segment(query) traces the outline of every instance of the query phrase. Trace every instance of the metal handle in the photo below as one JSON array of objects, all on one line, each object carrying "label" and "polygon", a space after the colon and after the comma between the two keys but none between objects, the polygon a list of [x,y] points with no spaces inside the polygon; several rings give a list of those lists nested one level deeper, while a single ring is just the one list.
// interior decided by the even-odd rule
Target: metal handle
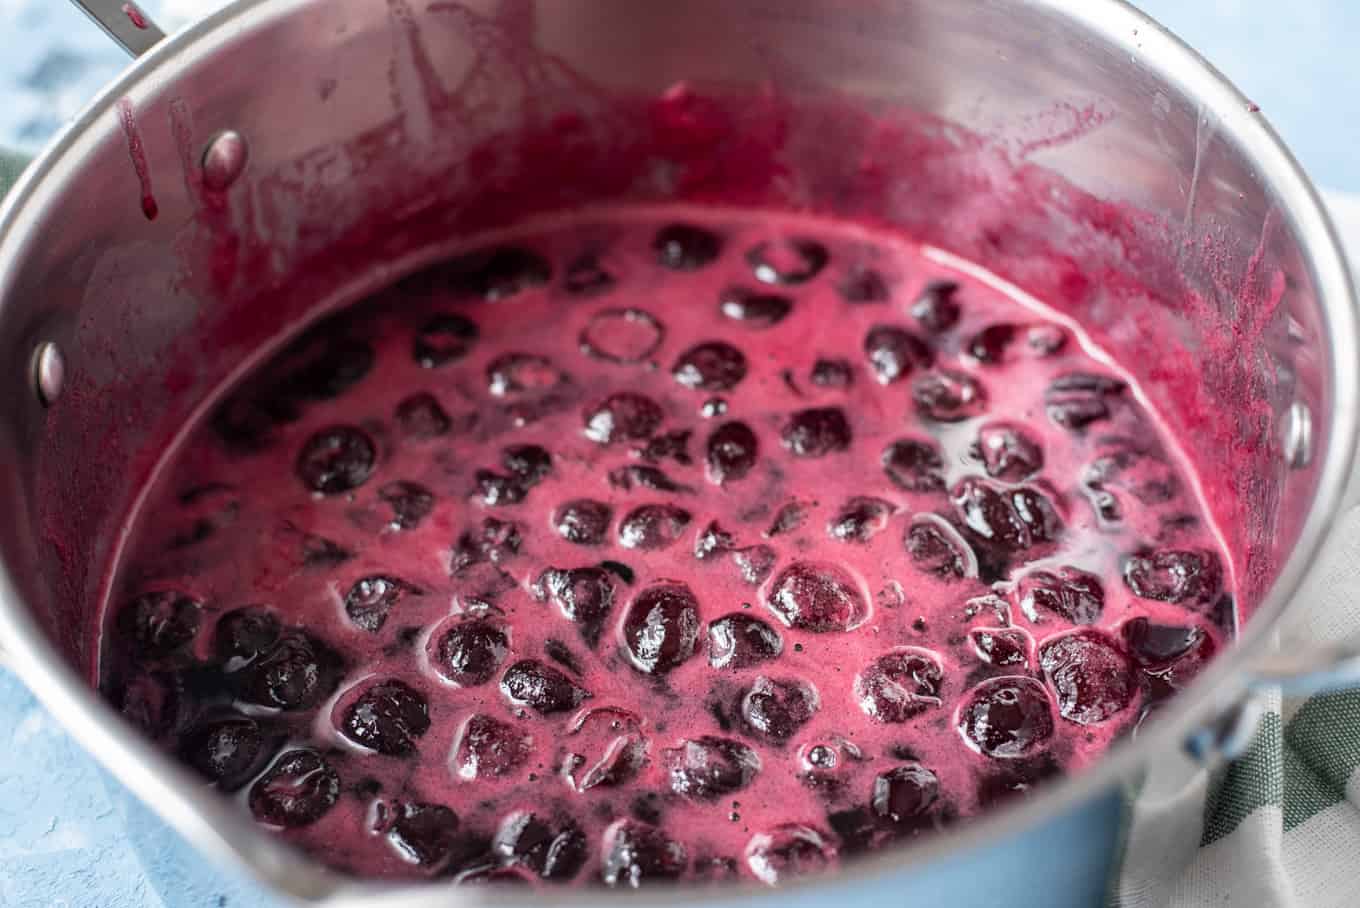
[{"label": "metal handle", "polygon": [[134,57],[141,56],[164,38],[164,32],[158,28],[133,0],[73,0],[76,6],[80,9],[120,46]]},{"label": "metal handle", "polygon": [[1296,697],[1310,695],[1360,686],[1360,641],[1346,641],[1340,643],[1312,646],[1288,647],[1259,659],[1249,670],[1249,682],[1253,688],[1279,687],[1286,696]]}]

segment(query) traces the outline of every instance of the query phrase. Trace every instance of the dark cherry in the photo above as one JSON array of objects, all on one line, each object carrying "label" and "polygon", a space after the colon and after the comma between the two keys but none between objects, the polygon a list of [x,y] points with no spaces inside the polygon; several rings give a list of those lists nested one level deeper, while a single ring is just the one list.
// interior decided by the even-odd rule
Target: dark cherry
[{"label": "dark cherry", "polygon": [[1142,670],[1149,695],[1155,701],[1161,701],[1184,689],[1196,677],[1213,657],[1217,649],[1214,639],[1201,627],[1156,624],[1143,617],[1136,617],[1126,622],[1122,629],[1123,639],[1131,654]]},{"label": "dark cherry", "polygon": [[529,485],[538,484],[551,473],[552,461],[550,453],[541,446],[529,444],[507,446],[502,452],[502,465],[516,478]]},{"label": "dark cherry", "polygon": [[979,416],[985,411],[987,402],[986,394],[982,386],[969,375],[955,370],[941,369],[918,377],[912,384],[912,397],[916,411],[922,418],[936,422],[947,423],[959,422]]},{"label": "dark cherry", "polygon": [[612,290],[617,282],[615,276],[603,267],[597,256],[590,254],[584,254],[571,261],[566,270],[563,280],[563,288],[569,295],[586,298],[604,295]]},{"label": "dark cherry", "polygon": [[863,348],[879,384],[890,384],[905,378],[918,368],[928,368],[933,361],[933,354],[927,344],[917,336],[902,328],[892,325],[881,324],[871,327],[864,340]]},{"label": "dark cherry", "polygon": [[777,825],[772,830],[753,836],[746,850],[747,865],[753,875],[766,885],[777,886],[803,876],[820,874],[835,866],[837,852],[827,836],[812,827],[795,823]]},{"label": "dark cherry", "polygon": [[602,856],[601,879],[605,885],[614,888],[623,887],[636,889],[653,883],[677,880],[683,875],[689,864],[688,852],[682,844],[670,838],[659,828],[633,820],[624,819],[615,822],[605,832]]},{"label": "dark cherry", "polygon": [[745,355],[736,347],[721,341],[709,341],[690,347],[679,356],[672,367],[672,375],[677,382],[686,388],[708,392],[719,392],[731,390],[746,377],[748,367]]},{"label": "dark cherry", "polygon": [[945,486],[943,459],[937,446],[931,442],[914,439],[899,439],[889,444],[882,453],[881,462],[887,477],[898,487],[909,492],[931,492],[943,490]]},{"label": "dark cherry", "polygon": [[553,526],[560,537],[571,543],[583,546],[598,546],[605,543],[613,516],[612,507],[602,502],[590,499],[573,499],[564,503],[557,508],[552,517]]},{"label": "dark cherry", "polygon": [[622,636],[626,653],[635,668],[647,674],[665,674],[693,656],[700,637],[700,626],[697,600],[687,586],[677,583],[661,583],[642,590],[631,602],[623,619]]},{"label": "dark cherry", "polygon": [[632,392],[617,392],[587,409],[584,414],[585,435],[594,442],[605,445],[623,441],[637,441],[649,439],[660,426],[665,414],[657,403],[643,394]]},{"label": "dark cherry", "polygon": [[1005,667],[1020,666],[1022,669],[1029,666],[1032,641],[1028,633],[1018,628],[997,628],[983,627],[971,629],[970,634],[972,644],[979,657],[990,664]]},{"label": "dark cherry", "polygon": [[1029,547],[1031,540],[1028,528],[1006,496],[988,481],[975,477],[967,477],[954,486],[950,493],[951,500],[966,530],[973,536],[983,542],[1006,551],[1019,551]]},{"label": "dark cherry", "polygon": [[534,251],[519,246],[504,246],[465,255],[446,265],[446,272],[449,276],[451,288],[457,293],[479,298],[487,302],[498,302],[523,292],[546,285],[551,280],[551,267],[546,259]]},{"label": "dark cherry", "polygon": [[739,705],[740,714],[746,728],[754,735],[779,743],[787,741],[812,718],[821,704],[817,689],[809,682],[785,678],[771,678],[761,675],[742,693]]},{"label": "dark cherry", "polygon": [[689,465],[692,461],[688,449],[693,430],[685,429],[683,430],[674,430],[657,435],[651,439],[641,448],[637,450],[638,455],[650,463],[657,463],[669,458],[682,465]]},{"label": "dark cherry", "polygon": [[649,504],[637,507],[626,514],[620,522],[618,530],[619,542],[626,548],[650,551],[668,547],[678,540],[692,519],[692,515],[687,510],[671,504]]},{"label": "dark cherry", "polygon": [[120,636],[132,650],[133,655],[140,660],[155,661],[168,657],[186,648],[197,636],[201,621],[202,603],[184,594],[172,591],[154,591],[141,594],[123,606],[118,615],[117,626]]},{"label": "dark cherry", "polygon": [[789,238],[758,243],[746,252],[745,259],[756,279],[763,283],[773,285],[795,285],[806,283],[822,271],[829,261],[829,254],[825,246],[814,240],[806,238]]},{"label": "dark cherry", "polygon": [[637,488],[679,493],[691,493],[695,491],[693,487],[673,481],[663,470],[656,467],[644,465],[628,465],[608,471],[607,480],[611,486],[627,491]]},{"label": "dark cherry", "polygon": [[1138,692],[1132,662],[1115,640],[1095,629],[1083,629],[1045,640],[1039,647],[1039,661],[1056,694],[1060,714],[1069,721],[1083,725],[1104,723],[1127,708]]},{"label": "dark cherry", "polygon": [[1107,398],[1121,393],[1127,388],[1123,381],[1107,376],[1084,373],[1070,373],[1053,380],[1045,394],[1046,411],[1051,421],[1063,428],[1073,431],[1081,431],[1093,423],[1109,419],[1110,413]]},{"label": "dark cherry", "polygon": [[949,522],[933,514],[921,514],[914,518],[904,537],[904,546],[915,567],[924,572],[946,580],[977,576],[978,570],[977,557],[967,542]]},{"label": "dark cherry", "polygon": [[714,262],[722,254],[723,242],[719,235],[709,230],[689,224],[672,224],[661,229],[654,238],[653,247],[659,263],[664,267],[679,271],[696,271]]},{"label": "dark cherry", "polygon": [[319,431],[310,437],[300,450],[295,466],[296,474],[308,490],[323,495],[335,495],[348,492],[362,485],[372,475],[376,459],[376,448],[370,437],[361,429],[351,426],[334,426]]},{"label": "dark cherry", "polygon": [[841,358],[819,358],[815,362],[810,373],[810,381],[817,387],[836,390],[842,390],[850,388],[854,381],[854,373],[852,364],[848,360]]},{"label": "dark cherry", "polygon": [[1123,571],[1124,580],[1129,589],[1140,598],[1194,606],[1205,606],[1215,601],[1222,590],[1222,568],[1218,555],[1211,550],[1190,549],[1186,550],[1159,550],[1148,554],[1128,557],[1124,562]]},{"label": "dark cherry", "polygon": [[899,647],[879,657],[858,673],[853,684],[854,697],[863,711],[872,718],[885,723],[901,723],[929,709],[940,705],[940,690],[943,679],[943,669],[937,656],[928,650],[915,647]]},{"label": "dark cherry", "polygon": [[554,604],[565,618],[577,624],[583,638],[592,648],[598,642],[603,626],[612,610],[616,593],[615,583],[607,571],[596,566],[567,570],[552,568],[540,575],[535,584],[536,594]]},{"label": "dark cherry", "polygon": [[891,290],[881,273],[871,268],[860,265],[854,265],[849,268],[846,273],[836,284],[837,291],[846,302],[853,304],[870,304],[887,302],[891,297]]},{"label": "dark cherry", "polygon": [[275,361],[289,371],[275,391],[279,395],[303,400],[320,401],[335,399],[356,384],[370,372],[376,357],[371,344],[361,339],[338,332],[335,323],[328,320],[307,332]]},{"label": "dark cherry", "polygon": [[233,672],[250,663],[271,648],[280,635],[280,622],[273,612],[258,606],[249,606],[229,611],[220,616],[216,624],[214,639],[214,653],[226,672]]},{"label": "dark cherry", "polygon": [[459,820],[454,811],[444,805],[413,802],[404,802],[394,807],[392,819],[386,833],[386,841],[406,862],[423,867],[434,867],[443,863],[453,851]]},{"label": "dark cherry", "polygon": [[797,457],[816,458],[848,450],[852,440],[852,432],[844,412],[840,407],[805,408],[792,414],[784,423],[781,429],[781,442],[784,448]]},{"label": "dark cherry", "polygon": [[780,323],[790,315],[793,309],[793,299],[780,294],[760,293],[738,287],[732,287],[723,292],[719,304],[719,312],[727,319],[740,323],[749,328],[760,330],[770,328]]},{"label": "dark cherry", "polygon": [[283,828],[300,828],[316,822],[332,808],[339,797],[340,777],[321,755],[311,750],[294,750],[282,754],[266,772],[251,787],[248,798],[250,808],[255,818],[266,825]]},{"label": "dark cherry", "polygon": [[761,769],[761,760],[757,752],[743,742],[716,736],[706,735],[681,741],[677,746],[662,751],[662,762],[668,772],[671,790],[677,794],[699,801],[713,801],[746,788]]},{"label": "dark cherry", "polygon": [[759,448],[757,436],[745,422],[733,421],[722,424],[708,438],[706,448],[706,462],[709,479],[718,484],[743,479],[756,464]]},{"label": "dark cherry", "polygon": [[892,823],[904,823],[929,811],[939,798],[939,780],[935,773],[918,763],[913,762],[895,767],[877,775],[874,780],[870,804],[875,815]]},{"label": "dark cherry", "polygon": [[430,318],[423,324],[414,337],[412,349],[413,358],[422,368],[433,369],[461,360],[471,352],[480,335],[480,331],[476,323],[462,315],[450,313],[441,313]]},{"label": "dark cherry", "polygon": [[1005,358],[1007,350],[1015,339],[1019,330],[1016,325],[1009,323],[995,323],[984,328],[967,341],[965,348],[967,353],[980,363],[991,365],[1000,364]]},{"label": "dark cherry", "polygon": [[1072,624],[1094,624],[1099,621],[1104,605],[1104,587],[1097,576],[1069,566],[1060,566],[1053,571],[1043,570],[1031,571],[1020,579],[1017,590],[1020,607],[1032,623],[1042,622],[1044,612],[1059,616]]},{"label": "dark cherry", "polygon": [[615,707],[601,707],[586,711],[575,721],[566,739],[566,753],[560,771],[571,787],[579,793],[598,787],[615,787],[632,780],[647,762],[648,741],[641,731],[641,719],[631,712]]},{"label": "dark cherry", "polygon": [[617,308],[602,310],[594,314],[582,330],[579,339],[580,349],[589,356],[602,361],[620,364],[633,364],[645,362],[659,349],[665,337],[666,331],[662,323],[647,311],[636,308]]},{"label": "dark cherry", "polygon": [[500,397],[543,392],[563,384],[567,379],[552,361],[541,355],[522,353],[506,353],[496,357],[486,367],[487,387],[491,394]]},{"label": "dark cherry", "polygon": [[777,554],[773,548],[763,543],[737,549],[732,553],[732,557],[743,580],[752,587],[757,587],[771,574],[777,559]]},{"label": "dark cherry", "polygon": [[695,556],[700,560],[706,560],[711,557],[732,551],[736,548],[735,537],[729,532],[720,527],[718,523],[714,521],[709,523],[700,533],[696,539],[695,546]]},{"label": "dark cherry", "polygon": [[386,622],[391,611],[405,596],[422,596],[421,590],[406,582],[388,575],[372,575],[358,579],[347,593],[344,603],[346,614],[354,625],[370,633],[378,633]]},{"label": "dark cherry", "polygon": [[708,629],[708,653],[710,666],[720,669],[737,669],[746,668],[776,659],[783,652],[783,641],[778,632],[765,621],[743,612],[734,612],[710,622]]},{"label": "dark cherry", "polygon": [[433,395],[425,392],[420,392],[404,398],[396,405],[395,416],[402,433],[408,437],[419,440],[426,440],[447,434],[452,426],[449,416]]},{"label": "dark cherry", "polygon": [[543,716],[568,711],[576,707],[592,695],[562,672],[539,661],[524,659],[514,663],[503,673],[499,688],[512,705],[531,709]]},{"label": "dark cherry", "polygon": [[831,563],[798,560],[785,567],[775,578],[767,595],[767,606],[787,627],[818,633],[849,631],[859,626],[868,618],[869,605],[859,585],[844,568]]},{"label": "dark cherry", "polygon": [[578,676],[582,674],[584,670],[581,662],[577,655],[562,640],[550,639],[544,642],[544,652],[552,660]]},{"label": "dark cherry", "polygon": [[383,485],[378,491],[378,498],[391,508],[392,517],[387,526],[394,531],[403,531],[415,529],[432,513],[435,501],[433,493],[423,485],[410,481],[398,480]]},{"label": "dark cherry", "polygon": [[464,688],[482,685],[493,679],[508,655],[510,647],[509,635],[503,627],[486,619],[473,619],[454,625],[439,638],[435,652],[434,667],[442,677]]},{"label": "dark cherry", "polygon": [[265,747],[264,736],[257,722],[242,715],[227,715],[209,720],[190,730],[181,740],[179,750],[181,759],[205,778],[227,791],[238,787],[246,781],[257,767]]},{"label": "dark cherry", "polygon": [[1044,461],[1042,449],[1039,444],[1027,430],[1011,423],[989,423],[979,430],[976,445],[976,451],[990,477],[1010,482],[1020,482],[1039,472],[1043,467]]},{"label": "dark cherry", "polygon": [[529,734],[521,731],[508,723],[488,715],[478,713],[469,717],[458,731],[454,743],[451,770],[458,780],[469,781],[501,777],[516,771],[528,761],[533,751],[533,739]]},{"label": "dark cherry", "polygon": [[152,672],[138,671],[125,681],[115,682],[111,689],[106,688],[104,692],[111,702],[128,721],[153,738],[180,731],[191,718],[196,706],[194,699],[187,688],[184,674],[179,672]]},{"label": "dark cherry", "polygon": [[507,816],[494,838],[492,848],[494,854],[507,864],[521,866],[545,880],[563,882],[575,877],[585,863],[589,849],[585,836],[576,822],[568,818],[555,824],[529,811],[520,811]]},{"label": "dark cherry", "polygon": [[531,487],[517,477],[504,475],[491,470],[479,469],[474,474],[477,495],[485,505],[490,507],[514,505],[522,502],[528,494]]},{"label": "dark cherry", "polygon": [[350,741],[387,756],[405,756],[415,752],[417,739],[423,736],[430,727],[429,708],[425,695],[401,681],[390,679],[376,683],[363,692],[358,699],[345,710],[340,727],[342,734]]},{"label": "dark cherry", "polygon": [[515,522],[489,517],[483,519],[476,529],[465,530],[456,541],[451,558],[450,568],[453,576],[459,576],[475,565],[486,563],[498,565],[512,558],[518,553],[522,543],[522,537],[519,526]]},{"label": "dark cherry", "polygon": [[285,710],[298,710],[312,707],[332,691],[337,681],[338,658],[328,648],[303,632],[291,631],[282,635],[268,652],[255,660],[243,671],[241,698],[250,703]]},{"label": "dark cherry", "polygon": [[955,299],[959,288],[957,283],[950,281],[937,281],[926,286],[921,295],[911,306],[911,316],[928,332],[934,334],[943,333],[953,328],[959,321],[961,310]]},{"label": "dark cherry", "polygon": [[769,527],[762,535],[766,538],[773,538],[791,533],[799,528],[806,522],[809,510],[813,503],[798,501],[793,501],[782,505],[776,513]]},{"label": "dark cherry", "polygon": [[981,754],[998,759],[1012,759],[1027,756],[1045,746],[1054,731],[1051,700],[1043,685],[1030,677],[1006,676],[986,680],[968,692],[958,712],[958,726],[961,733]]},{"label": "dark cherry", "polygon": [[827,525],[827,532],[832,538],[840,541],[864,544],[886,528],[889,518],[896,509],[892,503],[880,498],[864,496],[855,496],[846,501]]}]

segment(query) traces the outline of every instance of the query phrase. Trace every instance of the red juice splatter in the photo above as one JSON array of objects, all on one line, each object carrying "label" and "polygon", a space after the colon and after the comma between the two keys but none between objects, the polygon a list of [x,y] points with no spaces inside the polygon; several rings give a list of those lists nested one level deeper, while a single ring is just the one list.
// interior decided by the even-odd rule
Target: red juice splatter
[{"label": "red juice splatter", "polygon": [[123,12],[137,29],[141,30],[145,30],[149,28],[149,24],[146,18],[140,9],[134,3],[125,3],[122,7]]},{"label": "red juice splatter", "polygon": [[125,98],[116,103],[121,125],[126,138],[130,158],[139,183],[142,210],[147,220],[155,220],[159,211],[154,195],[143,141],[136,124],[134,109],[131,101]]}]

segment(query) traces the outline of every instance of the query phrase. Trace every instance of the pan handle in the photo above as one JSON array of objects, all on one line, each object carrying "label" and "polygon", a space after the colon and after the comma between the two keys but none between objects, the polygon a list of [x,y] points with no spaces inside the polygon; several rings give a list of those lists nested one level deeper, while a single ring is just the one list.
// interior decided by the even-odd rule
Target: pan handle
[{"label": "pan handle", "polygon": [[134,57],[144,54],[163,38],[164,34],[140,8],[134,0],[72,0],[81,10],[121,47]]}]

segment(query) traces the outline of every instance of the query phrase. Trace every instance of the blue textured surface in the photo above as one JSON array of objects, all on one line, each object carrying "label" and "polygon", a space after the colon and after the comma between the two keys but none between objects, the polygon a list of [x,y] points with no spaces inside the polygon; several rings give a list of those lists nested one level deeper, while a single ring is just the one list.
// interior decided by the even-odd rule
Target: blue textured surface
[{"label": "blue textured surface", "polygon": [[[203,906],[272,907],[256,887],[208,866],[77,746],[10,675],[0,672],[0,750],[0,908],[197,908]],[[1140,5],[1199,48],[1260,105],[1320,184],[1350,191],[1360,190],[1354,150],[1360,143],[1360,55],[1353,44],[1360,35],[1360,2],[1339,0],[1145,0]],[[119,51],[62,0],[0,0],[6,30],[0,53],[0,86],[7,101],[0,108],[0,145],[36,149],[127,61]],[[1044,853],[1080,865],[1079,855],[1099,855],[1112,824],[1111,804],[1102,804],[1084,816],[1066,819],[1030,841],[1042,844]],[[146,0],[142,5],[169,28],[196,13],[221,5],[217,0]],[[1021,873],[1033,856],[1014,849],[989,856],[985,866]],[[946,866],[933,884],[935,897],[920,904],[952,904]],[[865,903],[901,904],[902,891],[867,893]],[[1073,880],[1073,895],[1091,881]],[[1004,900],[1018,906],[1017,893],[1007,892]]]}]

